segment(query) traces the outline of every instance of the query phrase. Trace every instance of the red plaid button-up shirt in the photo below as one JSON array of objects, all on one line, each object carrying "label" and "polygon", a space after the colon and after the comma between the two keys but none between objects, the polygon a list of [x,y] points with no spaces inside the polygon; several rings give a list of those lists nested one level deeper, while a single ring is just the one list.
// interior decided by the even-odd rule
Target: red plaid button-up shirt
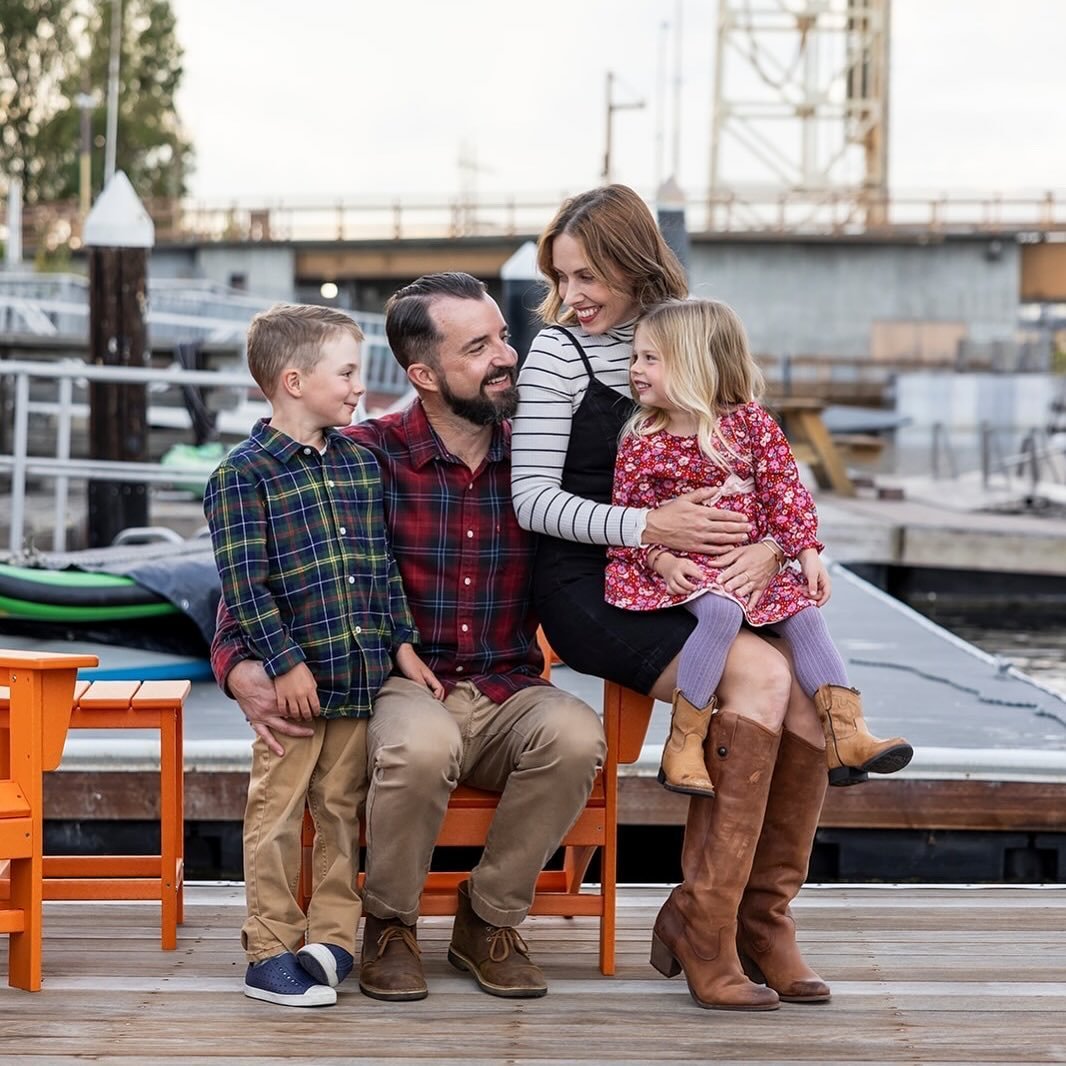
[{"label": "red plaid button-up shirt", "polygon": [[[446,449],[431,426],[418,399],[401,412],[355,425],[344,431],[378,458],[384,490],[385,521],[412,615],[421,635],[420,654],[448,690],[468,679],[488,698],[499,704],[526,686],[541,684],[542,656],[535,637],[537,622],[530,605],[534,537],[518,525],[510,498],[510,426],[496,426],[487,458],[475,473]],[[212,667],[221,684],[236,663],[249,657],[238,628],[220,607],[219,624],[212,647]]]}]

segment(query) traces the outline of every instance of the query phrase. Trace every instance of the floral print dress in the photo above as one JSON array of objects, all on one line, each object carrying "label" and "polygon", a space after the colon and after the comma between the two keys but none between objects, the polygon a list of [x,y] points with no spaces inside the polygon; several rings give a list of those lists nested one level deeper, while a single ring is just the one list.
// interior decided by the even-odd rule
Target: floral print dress
[{"label": "floral print dress", "polygon": [[[707,505],[742,513],[751,522],[750,542],[772,537],[791,561],[805,548],[823,549],[817,538],[817,516],[813,498],[800,480],[795,460],[782,430],[760,405],[748,402],[721,417],[717,426],[735,455],[720,451],[733,468],[728,472],[703,453],[697,437],[678,436],[665,431],[643,436],[628,435],[620,444],[615,465],[613,503],[650,509],[698,488],[713,487],[720,491]],[[750,625],[772,624],[814,605],[798,567],[788,564],[773,578],[752,610],[720,585],[720,570],[709,555],[670,551],[697,561],[705,576],[705,584],[694,592],[678,595],[668,592],[665,580],[646,564],[646,548],[609,548],[605,595],[609,604],[629,610],[650,611],[680,604],[708,592],[729,598],[741,606]]]}]

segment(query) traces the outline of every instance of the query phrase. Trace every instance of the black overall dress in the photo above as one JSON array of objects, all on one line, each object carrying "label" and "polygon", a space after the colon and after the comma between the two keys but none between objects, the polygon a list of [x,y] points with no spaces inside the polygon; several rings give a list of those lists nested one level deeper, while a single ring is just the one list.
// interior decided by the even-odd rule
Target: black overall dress
[{"label": "black overall dress", "polygon": [[[646,694],[676,655],[695,626],[695,618],[682,607],[650,612],[627,611],[611,606],[603,599],[607,549],[600,545],[580,543],[543,535],[538,540],[533,586],[535,607],[551,646],[568,666],[578,671],[617,682]],[[576,349],[589,377],[589,386],[573,418],[561,483],[563,491],[601,503],[611,503],[614,467],[620,431],[634,409],[633,402],[599,381],[582,346],[568,330],[555,326]]]}]

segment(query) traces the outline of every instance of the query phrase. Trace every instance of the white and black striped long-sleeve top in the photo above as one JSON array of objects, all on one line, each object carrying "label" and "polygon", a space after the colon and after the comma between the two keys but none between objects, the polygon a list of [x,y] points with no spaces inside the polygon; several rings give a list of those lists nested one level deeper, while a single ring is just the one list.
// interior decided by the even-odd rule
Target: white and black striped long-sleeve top
[{"label": "white and black striped long-sleeve top", "polygon": [[[562,490],[561,483],[573,418],[588,388],[588,374],[579,354],[561,332],[546,328],[535,337],[518,379],[520,401],[512,432],[512,493],[518,521],[526,529],[572,541],[618,546],[639,546],[647,514],[647,509],[615,506],[585,499]],[[621,325],[603,334],[589,335],[576,324],[568,327],[583,347],[599,382],[629,397],[629,370],[636,324]]]}]

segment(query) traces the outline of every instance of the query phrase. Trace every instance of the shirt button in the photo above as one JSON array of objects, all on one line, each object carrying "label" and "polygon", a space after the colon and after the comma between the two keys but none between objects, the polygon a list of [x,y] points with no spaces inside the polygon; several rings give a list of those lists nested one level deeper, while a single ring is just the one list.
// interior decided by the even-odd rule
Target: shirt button
[{"label": "shirt button", "polygon": [[465,633],[469,631],[469,626],[466,624],[462,624],[461,627],[461,631]]},{"label": "shirt button", "polygon": [[328,482],[327,480],[327,486],[331,488],[335,486],[335,482],[333,480],[329,480]]},{"label": "shirt button", "polygon": [[468,530],[466,534],[468,538],[473,538],[474,536],[474,531],[472,530]]},{"label": "shirt button", "polygon": [[346,527],[342,526],[339,529],[339,533],[342,535],[346,534]]},{"label": "shirt button", "polygon": [[470,586],[472,580],[470,577],[466,577],[465,579],[464,577],[464,585]]},{"label": "shirt button", "polygon": [[355,580],[354,576],[350,576],[348,579],[348,583],[350,584],[354,584]]},{"label": "shirt button", "polygon": [[469,484],[468,485],[468,491],[471,490],[473,490],[475,484],[471,483]]},{"label": "shirt button", "polygon": [[357,635],[361,634],[362,630],[360,626],[356,625],[354,629],[355,634]]},{"label": "shirt button", "polygon": [[305,455],[310,455],[312,450],[311,448],[307,447],[306,446],[303,450]]},{"label": "shirt button", "polygon": [[455,667],[456,673],[462,673],[464,668],[460,665]]}]

